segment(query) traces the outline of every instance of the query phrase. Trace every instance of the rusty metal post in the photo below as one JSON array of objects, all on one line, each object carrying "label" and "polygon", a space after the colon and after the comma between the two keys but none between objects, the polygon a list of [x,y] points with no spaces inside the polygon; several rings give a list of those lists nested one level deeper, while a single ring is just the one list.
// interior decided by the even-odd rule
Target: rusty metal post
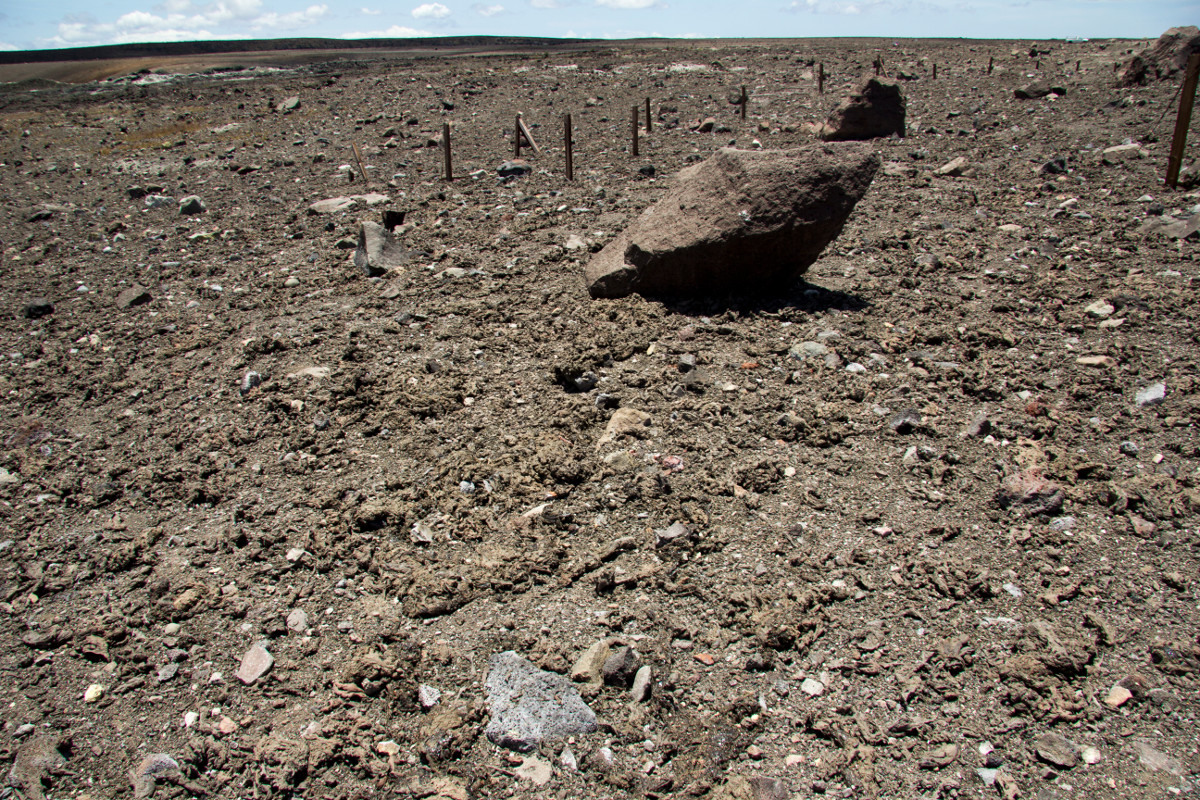
[{"label": "rusty metal post", "polygon": [[987,72],[988,76],[992,74],[994,65],[994,57],[989,56],[989,60]]},{"label": "rusty metal post", "polygon": [[453,181],[450,126],[449,122],[444,122],[443,129],[444,172],[446,181]]},{"label": "rusty metal post", "polygon": [[566,177],[568,181],[573,181],[573,142],[572,119],[571,114],[564,114],[564,140],[566,164]]},{"label": "rusty metal post", "polygon": [[638,130],[639,126],[638,115],[638,108],[635,104],[631,110],[631,140],[632,144],[631,153],[633,157],[639,156],[639,141]]},{"label": "rusty metal post", "polygon": [[1198,78],[1200,74],[1200,54],[1192,54],[1189,59],[1183,85],[1181,91],[1179,108],[1167,167],[1166,184],[1171,189],[1176,187],[1185,149],[1188,130],[1190,124]]},{"label": "rusty metal post", "polygon": [[823,64],[824,63],[820,63],[818,71],[818,90],[819,94],[823,94],[824,90],[825,77],[825,72]]},{"label": "rusty metal post", "polygon": [[933,65],[932,77],[933,81],[937,79],[938,66],[936,62]]},{"label": "rusty metal post", "polygon": [[747,117],[748,98],[748,94],[745,86],[742,86],[739,100],[740,108],[740,115],[742,120],[745,121]]},{"label": "rusty metal post", "polygon": [[651,108],[651,102],[648,96],[645,100],[645,130],[648,135],[652,131]]},{"label": "rusty metal post", "polygon": [[516,117],[516,121],[514,127],[514,158],[521,158],[522,139],[521,120],[519,113]]}]

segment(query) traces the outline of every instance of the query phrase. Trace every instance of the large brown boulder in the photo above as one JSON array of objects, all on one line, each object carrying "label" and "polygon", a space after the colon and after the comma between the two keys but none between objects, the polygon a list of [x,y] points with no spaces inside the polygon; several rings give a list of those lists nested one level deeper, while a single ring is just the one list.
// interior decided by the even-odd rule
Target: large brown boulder
[{"label": "large brown boulder", "polygon": [[839,233],[852,210],[870,185],[881,161],[866,146],[853,144],[819,144],[781,151],[743,151],[725,147],[704,162],[682,170],[666,196],[645,211],[633,224],[591,259],[584,272],[592,297],[621,297],[635,292],[645,295],[692,295],[733,291],[753,292],[800,276]]},{"label": "large brown boulder", "polygon": [[1122,87],[1146,83],[1150,79],[1166,79],[1185,69],[1191,54],[1200,53],[1200,29],[1195,26],[1174,27],[1163,33],[1152,47],[1131,57],[1124,65],[1118,82]]},{"label": "large brown boulder", "polygon": [[841,102],[818,131],[819,137],[826,141],[864,140],[905,135],[906,102],[898,84],[884,83],[875,78],[869,78],[857,92]]}]

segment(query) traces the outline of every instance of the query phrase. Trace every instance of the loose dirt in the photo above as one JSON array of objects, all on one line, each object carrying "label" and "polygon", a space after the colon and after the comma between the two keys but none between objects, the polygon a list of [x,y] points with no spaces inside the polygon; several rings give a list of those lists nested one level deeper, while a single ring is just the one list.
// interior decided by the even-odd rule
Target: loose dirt
[{"label": "loose dirt", "polygon": [[[1141,42],[802,41],[611,44],[576,53],[340,61],[283,69],[127,76],[70,87],[11,85],[0,96],[2,277],[0,299],[0,756],[24,797],[686,797],[1169,797],[1197,779],[1200,403],[1196,241],[1166,224],[1195,214],[1200,194],[1162,188],[1176,84],[1115,90],[1113,65]],[[665,191],[671,173],[724,147],[798,146],[879,57],[908,100],[907,137],[875,141],[885,167],[804,284],[711,298],[591,300],[583,285],[582,264]],[[520,755],[486,738],[488,659],[507,650],[564,676],[602,638],[615,657],[577,683],[600,729]],[[380,220],[381,210],[405,211],[406,270],[370,280],[352,262],[358,219]],[[542,147],[529,176],[500,181],[519,112]],[[630,158],[630,111],[650,97],[653,121]],[[575,122],[575,181],[564,180],[561,114]],[[382,193],[333,214],[308,214],[315,200]],[[442,181],[442,123],[451,122],[456,181]],[[1018,101],[1014,89],[1038,80],[1067,92]],[[192,194],[208,210],[181,216],[178,201]],[[745,122],[730,103],[745,85],[750,99]]]}]

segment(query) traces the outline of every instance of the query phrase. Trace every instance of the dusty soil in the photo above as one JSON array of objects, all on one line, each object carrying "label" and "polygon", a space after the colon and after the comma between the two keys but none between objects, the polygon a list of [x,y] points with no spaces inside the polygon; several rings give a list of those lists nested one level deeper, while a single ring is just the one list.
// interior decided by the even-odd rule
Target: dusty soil
[{"label": "dusty soil", "polygon": [[[1170,239],[1154,221],[1193,213],[1200,195],[1162,189],[1175,84],[1114,90],[1113,66],[1134,44],[854,40],[605,46],[588,52],[340,62],[282,70],[128,79],[0,93],[3,276],[0,321],[0,682],[6,703],[0,747],[13,792],[25,797],[198,796],[629,797],[1164,797],[1190,790],[1197,775],[1200,408],[1195,239]],[[805,284],[754,295],[692,299],[589,300],[581,265],[663,190],[670,173],[724,145],[797,146],[879,54],[908,97],[908,138],[876,141],[886,167]],[[508,649],[560,674],[602,638],[629,645],[653,674],[648,698],[632,700],[622,672],[612,685],[579,684],[602,729],[522,757],[484,738],[488,657]],[[382,208],[406,211],[407,270],[370,280],[351,261],[358,219],[378,220]],[[499,181],[519,111],[542,146],[528,177]],[[636,160],[628,155],[629,108],[650,96],[655,120]],[[390,201],[335,214],[307,214],[313,201],[372,190]],[[650,423],[598,444],[616,407],[646,412]],[[574,114],[576,181],[563,177],[560,114]],[[452,122],[456,181],[445,183],[436,135]],[[248,685],[243,656],[261,642],[274,666]],[[1038,77],[1067,94],[1017,101],[1012,90]],[[178,201],[195,193],[208,210],[183,216]],[[418,700],[419,684],[442,693],[427,711]],[[358,175],[350,143],[361,145],[369,180]],[[691,122],[711,115],[717,132],[691,133]],[[728,99],[747,86],[748,120]],[[813,74],[820,63],[831,78],[821,96]]]}]

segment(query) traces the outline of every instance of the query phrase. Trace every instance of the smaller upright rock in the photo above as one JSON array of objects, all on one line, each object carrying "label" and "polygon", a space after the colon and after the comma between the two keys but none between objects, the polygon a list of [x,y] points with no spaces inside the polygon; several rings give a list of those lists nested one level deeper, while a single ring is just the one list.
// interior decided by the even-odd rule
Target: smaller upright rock
[{"label": "smaller upright rock", "polygon": [[243,657],[236,676],[241,682],[247,685],[252,685],[270,670],[274,662],[273,657],[262,644],[254,644]]},{"label": "smaller upright rock", "polygon": [[637,670],[630,692],[630,696],[634,702],[642,702],[648,699],[652,690],[652,668],[648,665],[644,665]]},{"label": "smaller upright rock", "polygon": [[119,309],[126,310],[135,306],[142,305],[149,302],[152,298],[149,290],[139,284],[134,285],[120,292],[117,297],[116,304]]},{"label": "smaller upright rock", "polygon": [[381,277],[391,270],[400,267],[407,263],[408,257],[404,248],[395,236],[383,226],[375,222],[365,221],[360,224],[357,247],[354,257],[354,264],[369,277]]},{"label": "smaller upright rock", "polygon": [[611,646],[608,639],[599,639],[594,643],[578,658],[571,671],[570,676],[572,681],[593,684],[600,683],[602,670],[611,652]]},{"label": "smaller upright rock", "polygon": [[22,316],[28,319],[39,319],[54,313],[55,307],[50,301],[43,298],[37,298],[25,304],[22,309]]},{"label": "smaller upright rock", "polygon": [[1164,383],[1158,382],[1137,391],[1135,398],[1135,402],[1137,406],[1142,407],[1157,405],[1165,401],[1166,387]]},{"label": "smaller upright rock", "polygon": [[605,684],[616,686],[629,686],[642,665],[633,648],[627,645],[622,645],[614,648],[603,664],[602,675]]},{"label": "smaller upright rock", "polygon": [[308,614],[302,609],[297,608],[292,610],[286,617],[286,625],[289,630],[298,633],[302,633],[308,629]]},{"label": "smaller upright rock", "polygon": [[896,135],[903,137],[905,133],[906,102],[898,84],[884,83],[875,78],[870,78],[860,88],[858,92],[843,101],[820,128],[817,135],[825,141],[865,140]]},{"label": "smaller upright rock", "polygon": [[191,195],[180,199],[180,214],[189,216],[203,213],[207,210],[206,206],[200,197],[196,195]]}]

